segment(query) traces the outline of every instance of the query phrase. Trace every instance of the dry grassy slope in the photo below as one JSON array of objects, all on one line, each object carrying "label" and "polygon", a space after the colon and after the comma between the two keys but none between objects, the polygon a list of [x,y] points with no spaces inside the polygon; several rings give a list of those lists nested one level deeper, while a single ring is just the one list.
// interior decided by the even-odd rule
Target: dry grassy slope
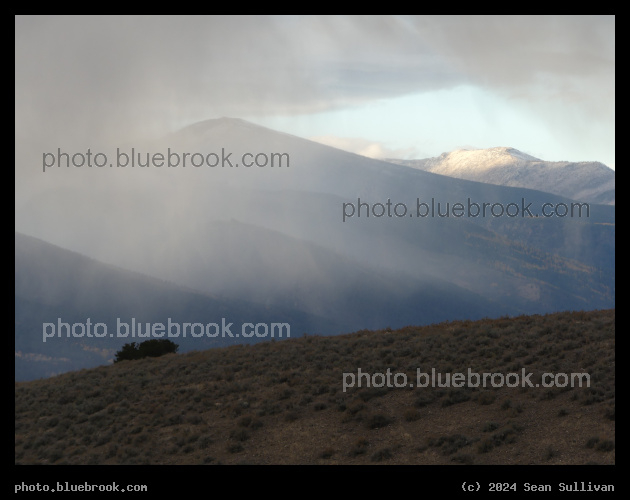
[{"label": "dry grassy slope", "polygon": [[[116,364],[15,385],[15,459],[16,463],[93,464],[460,464],[613,464],[615,460],[614,384],[615,342],[614,309],[475,321],[450,322],[424,327],[408,327],[395,331],[362,331],[338,337],[306,337],[249,346],[237,346]],[[359,366],[363,372],[405,372],[414,384],[416,370],[443,372],[519,372],[524,367],[538,383],[543,372],[588,372],[591,376],[591,388],[534,388],[442,389],[436,388],[342,389],[343,372],[357,373]]]}]

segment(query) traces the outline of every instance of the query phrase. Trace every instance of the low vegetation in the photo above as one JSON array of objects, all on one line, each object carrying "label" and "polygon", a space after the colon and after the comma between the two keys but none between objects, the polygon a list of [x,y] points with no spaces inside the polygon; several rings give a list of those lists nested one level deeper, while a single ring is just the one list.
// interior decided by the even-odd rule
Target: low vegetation
[{"label": "low vegetation", "polygon": [[157,357],[171,353],[176,353],[179,346],[173,342],[167,339],[152,339],[136,344],[135,342],[129,343],[124,345],[121,350],[116,353],[114,363],[115,363],[125,360],[132,360],[141,359],[147,357]]},{"label": "low vegetation", "polygon": [[[614,464],[615,456],[615,310],[608,310],[441,323],[424,327],[406,327],[398,330],[362,331],[335,337],[305,336],[286,340],[121,361],[114,364],[15,385],[15,462],[21,464],[353,464]],[[532,372],[531,382],[539,387],[416,387],[417,371],[430,373],[433,367],[437,373],[511,373]],[[403,373],[414,387],[366,387],[366,378],[344,391],[344,373],[356,374]],[[542,387],[543,373],[589,373],[591,387]]]}]

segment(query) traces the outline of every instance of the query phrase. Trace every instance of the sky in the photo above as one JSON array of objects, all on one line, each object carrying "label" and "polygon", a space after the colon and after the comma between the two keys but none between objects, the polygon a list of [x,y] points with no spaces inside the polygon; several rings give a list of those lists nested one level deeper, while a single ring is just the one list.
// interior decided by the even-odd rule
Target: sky
[{"label": "sky", "polygon": [[36,148],[94,143],[102,140],[126,142],[159,136],[198,121],[225,116],[235,117],[371,157],[424,158],[461,148],[512,147],[547,161],[599,161],[615,169],[615,16],[207,16],[92,16],[19,16],[15,18],[16,168],[25,168],[20,158]]}]

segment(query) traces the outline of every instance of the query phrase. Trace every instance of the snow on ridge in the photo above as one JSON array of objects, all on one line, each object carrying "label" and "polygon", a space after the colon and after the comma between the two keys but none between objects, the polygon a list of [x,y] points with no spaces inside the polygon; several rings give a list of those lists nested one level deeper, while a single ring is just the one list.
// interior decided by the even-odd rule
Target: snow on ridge
[{"label": "snow on ridge", "polygon": [[596,203],[614,204],[615,177],[613,171],[600,162],[545,161],[532,156],[510,147],[496,147],[485,149],[460,149],[429,159],[403,163],[433,173],[458,178],[498,185],[529,188]]},{"label": "snow on ridge", "polygon": [[505,147],[497,147],[493,148],[472,150],[461,149],[440,156],[438,161],[431,167],[431,172],[447,175],[453,175],[462,174],[468,172],[481,172],[490,170],[498,167],[524,163],[531,161],[540,161],[537,159],[513,148]]}]

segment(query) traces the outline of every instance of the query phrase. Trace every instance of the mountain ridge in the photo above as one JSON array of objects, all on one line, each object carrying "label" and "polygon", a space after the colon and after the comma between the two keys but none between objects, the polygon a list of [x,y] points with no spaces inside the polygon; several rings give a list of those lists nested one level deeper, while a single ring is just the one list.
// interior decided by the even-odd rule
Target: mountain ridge
[{"label": "mountain ridge", "polygon": [[[221,323],[222,318],[235,324],[255,320],[268,323],[277,322],[280,317],[294,328],[294,332],[335,330],[343,327],[334,321],[292,309],[281,304],[269,311],[264,306],[243,300],[222,297],[138,272],[101,262],[88,256],[56,246],[42,240],[15,232],[15,363],[16,381],[50,376],[57,373],[105,364],[112,360],[114,352],[127,342],[140,339],[112,336],[118,320],[129,323],[133,317],[138,323],[166,323],[168,318],[179,324],[186,322]],[[43,325],[61,323],[86,325],[89,319],[92,325],[99,322],[104,324],[111,336],[94,337],[67,335],[55,336],[43,342]],[[189,350],[230,344],[230,339],[219,336],[215,338],[175,338],[183,353]],[[260,341],[253,337],[241,342]]]},{"label": "mountain ridge", "polygon": [[414,160],[386,159],[386,161],[446,176],[504,186],[529,188],[565,196],[569,198],[585,202],[609,204],[614,205],[615,176],[614,171],[601,162],[593,161],[570,162],[566,161],[544,161],[511,147],[495,147],[484,149],[461,149],[443,153],[437,157]]},{"label": "mountain ridge", "polygon": [[[288,153],[291,166],[276,168],[107,169],[67,174],[71,180],[97,178],[99,182],[54,185],[16,206],[16,230],[99,261],[225,299],[224,308],[238,303],[243,318],[249,306],[260,318],[278,322],[277,314],[293,318],[301,331],[335,334],[365,328],[397,327],[445,320],[615,307],[615,212],[613,206],[593,204],[586,218],[507,217],[422,217],[416,215],[416,202],[435,199],[443,207],[468,200],[501,204],[529,202],[536,213],[543,203],[569,204],[571,199],[527,188],[497,186],[476,181],[456,179],[350,153],[240,120],[220,119],[198,124],[146,145],[150,151],[165,151],[169,146],[178,152],[231,153],[234,160],[246,152]],[[115,292],[121,288],[110,286],[108,297],[101,300],[88,279],[71,292],[79,302],[89,296],[91,308],[109,304],[110,314],[149,307],[153,317],[165,310]],[[72,309],[79,321],[89,315],[72,304],[55,302],[48,309],[31,295],[17,296],[16,316],[30,325],[41,348],[41,320],[38,328],[34,319],[55,315],[55,307]],[[410,212],[404,217],[366,216],[345,218],[345,205],[360,202],[374,207],[387,202],[406,204]],[[28,263],[16,245],[16,279],[50,279],[54,263],[43,258]],[[211,298],[197,294],[194,300],[199,315]],[[65,283],[72,274],[72,264],[63,273],[55,278]],[[16,324],[16,344],[25,330]],[[179,314],[191,316],[184,304]]]}]

